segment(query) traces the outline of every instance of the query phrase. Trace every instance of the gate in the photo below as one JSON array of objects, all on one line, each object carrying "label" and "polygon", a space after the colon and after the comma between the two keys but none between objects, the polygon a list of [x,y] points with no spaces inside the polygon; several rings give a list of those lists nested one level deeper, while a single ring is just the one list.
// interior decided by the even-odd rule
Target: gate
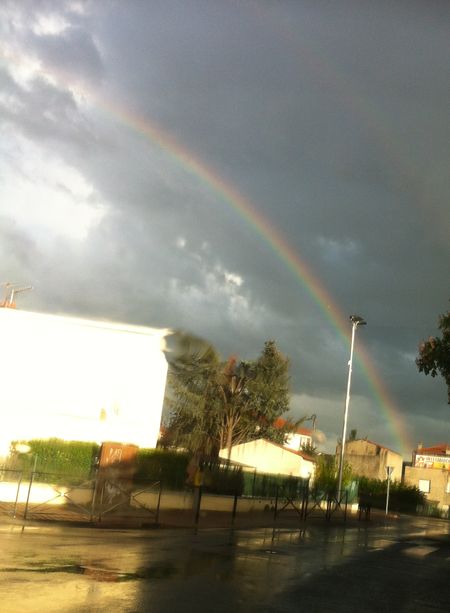
[{"label": "gate", "polygon": [[153,518],[154,522],[157,523],[159,519],[159,515],[161,495],[161,481],[151,481],[135,483],[126,482],[116,479],[104,479],[99,487],[99,483],[92,504],[94,515],[98,522],[102,522],[105,518],[118,521],[127,519],[132,520],[140,519],[144,520],[149,517]]},{"label": "gate", "polygon": [[318,516],[323,516],[328,522],[338,510],[343,511],[343,518],[345,522],[347,517],[348,498],[348,494],[346,490],[339,499],[335,494],[325,493],[320,493],[314,492],[312,495],[312,506],[307,503],[305,511],[305,519],[315,511],[318,511]]},{"label": "gate", "polygon": [[286,480],[282,483],[277,485],[276,490],[274,513],[274,519],[282,512],[288,510],[293,510],[298,514],[301,519],[306,519],[306,515],[309,495],[309,479],[291,478]]}]

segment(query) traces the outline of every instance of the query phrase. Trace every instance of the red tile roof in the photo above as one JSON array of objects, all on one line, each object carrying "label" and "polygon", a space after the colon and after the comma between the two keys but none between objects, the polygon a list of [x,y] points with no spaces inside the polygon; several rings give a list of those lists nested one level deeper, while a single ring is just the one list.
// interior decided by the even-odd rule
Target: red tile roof
[{"label": "red tile roof", "polygon": [[415,453],[419,455],[449,455],[450,451],[450,445],[443,443],[430,447],[426,448],[424,447],[415,449]]},{"label": "red tile roof", "polygon": [[[300,434],[306,436],[312,436],[312,430],[308,428],[300,427],[301,426],[297,427],[293,433]],[[277,418],[274,423],[273,426],[278,429],[280,429],[284,427],[288,423],[286,419],[281,418]]]}]

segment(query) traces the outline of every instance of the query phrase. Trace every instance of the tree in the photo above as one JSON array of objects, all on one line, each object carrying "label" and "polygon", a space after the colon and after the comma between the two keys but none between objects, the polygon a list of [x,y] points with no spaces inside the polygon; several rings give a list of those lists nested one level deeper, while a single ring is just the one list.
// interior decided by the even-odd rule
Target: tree
[{"label": "tree", "polygon": [[229,458],[232,446],[250,439],[262,437],[284,443],[285,435],[297,425],[287,420],[284,428],[278,429],[273,426],[274,421],[289,409],[289,362],[278,350],[274,341],[267,341],[259,358],[252,362],[240,362],[234,357],[229,358],[225,363],[221,362],[216,351],[210,350],[200,355],[193,353],[176,360],[171,366],[169,377],[169,392],[167,402],[171,411],[162,444],[184,447],[193,453],[215,456],[221,448],[227,448]]},{"label": "tree", "polygon": [[217,388],[220,398],[221,406],[219,420],[219,447],[228,449],[228,458],[230,458],[232,446],[245,439],[254,426],[252,422],[252,408],[250,404],[251,397],[248,390],[248,380],[252,376],[251,365],[245,362],[238,363],[235,357],[230,357],[220,372],[217,381]]},{"label": "tree", "polygon": [[[313,489],[317,492],[322,492],[330,496],[336,495],[338,487],[338,469],[335,456],[330,454],[321,454],[317,456],[317,462],[315,476],[313,484]],[[344,461],[343,474],[343,481],[342,481],[344,488],[348,486],[352,479],[352,472],[350,466]]]},{"label": "tree", "polygon": [[257,360],[253,363],[251,376],[248,383],[248,391],[251,398],[251,405],[254,413],[253,420],[256,426],[251,434],[250,438],[263,438],[280,444],[284,443],[288,434],[294,431],[304,418],[295,422],[288,419],[284,421],[283,425],[276,424],[277,419],[289,411],[290,396],[289,385],[290,380],[289,373],[289,360],[278,349],[274,340],[270,340],[265,343],[263,350]]},{"label": "tree", "polygon": [[194,455],[203,456],[209,456],[216,455],[219,447],[216,435],[219,422],[219,410],[216,385],[221,366],[220,358],[212,346],[200,351],[196,346],[192,352],[190,345],[183,345],[185,350],[178,352],[174,359],[169,359],[169,369],[166,399],[166,406],[169,411],[168,421],[164,425],[164,434],[160,442],[161,446],[185,448]]},{"label": "tree", "polygon": [[442,332],[442,338],[436,337],[431,337],[426,341],[422,342],[419,347],[419,355],[416,360],[416,364],[420,372],[424,372],[426,375],[430,374],[433,378],[439,374],[443,377],[446,383],[448,392],[448,401],[450,405],[450,310],[439,317],[439,328]]}]

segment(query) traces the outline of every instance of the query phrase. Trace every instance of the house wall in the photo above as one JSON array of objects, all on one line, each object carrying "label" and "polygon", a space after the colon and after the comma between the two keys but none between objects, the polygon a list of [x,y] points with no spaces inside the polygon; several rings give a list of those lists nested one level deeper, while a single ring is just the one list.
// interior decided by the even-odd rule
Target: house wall
[{"label": "house wall", "polygon": [[155,447],[159,431],[167,372],[167,364],[162,348],[164,331],[141,327],[0,308],[0,337],[2,341],[0,356],[0,371],[2,375],[2,391],[0,395],[0,456],[8,452],[10,441],[56,437],[60,439],[101,442],[107,440],[134,444],[144,447]]},{"label": "house wall", "polygon": [[438,503],[440,507],[448,508],[450,504],[450,495],[447,491],[450,481],[450,473],[447,469],[437,468],[405,467],[404,484],[419,487],[419,480],[429,481],[430,490],[427,494],[425,491],[425,496],[429,501],[433,501]]},{"label": "house wall", "polygon": [[[401,455],[364,439],[353,441],[348,441],[345,446],[345,460],[350,466],[354,474],[372,479],[386,480],[387,476],[386,471],[386,466],[393,466],[394,470],[392,476],[392,480],[401,481],[403,460]],[[338,457],[340,452],[340,446],[338,446],[337,453]]]},{"label": "house wall", "polygon": [[[315,464],[288,450],[262,439],[258,439],[250,442],[233,446],[231,454],[230,460],[255,468],[259,471],[264,473],[289,475],[306,478],[309,474],[313,476],[315,468]],[[220,457],[227,458],[227,450],[223,449],[220,453]]]}]

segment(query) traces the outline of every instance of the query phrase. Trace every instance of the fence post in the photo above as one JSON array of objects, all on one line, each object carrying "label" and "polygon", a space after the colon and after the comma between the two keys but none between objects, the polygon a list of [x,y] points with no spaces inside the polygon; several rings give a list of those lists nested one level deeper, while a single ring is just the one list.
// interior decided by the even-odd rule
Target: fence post
[{"label": "fence post", "polygon": [[301,517],[301,518],[306,520],[308,508],[309,494],[309,478],[303,486],[302,495]]},{"label": "fence post", "polygon": [[326,519],[328,522],[331,518],[331,498],[330,494],[327,495],[326,508]]},{"label": "fence post", "polygon": [[35,472],[33,471],[30,476],[30,480],[28,490],[25,508],[24,513],[24,520],[28,519],[27,518],[28,508],[31,490],[34,478]]},{"label": "fence post", "polygon": [[235,520],[237,508],[238,495],[237,491],[235,491],[233,504],[232,515],[232,519],[231,523],[233,527]]},{"label": "fence post", "polygon": [[21,484],[22,480],[23,472],[21,472],[19,478],[18,482],[16,495],[13,512],[13,518],[15,519],[16,517],[17,507],[20,491]]},{"label": "fence post", "polygon": [[159,520],[160,505],[162,489],[162,480],[160,480],[159,483],[159,490],[158,499],[155,517],[155,523],[158,524]]},{"label": "fence post", "polygon": [[94,519],[95,506],[98,489],[98,469],[95,470],[94,487],[92,497],[91,508],[90,521],[92,522]]},{"label": "fence post", "polygon": [[201,503],[202,493],[202,486],[200,485],[195,487],[194,492],[196,492],[196,499],[195,520],[195,525],[198,526],[199,520]]},{"label": "fence post", "polygon": [[276,487],[276,494],[274,512],[274,520],[276,520],[277,514],[278,503],[279,491],[279,484],[277,484]]}]

